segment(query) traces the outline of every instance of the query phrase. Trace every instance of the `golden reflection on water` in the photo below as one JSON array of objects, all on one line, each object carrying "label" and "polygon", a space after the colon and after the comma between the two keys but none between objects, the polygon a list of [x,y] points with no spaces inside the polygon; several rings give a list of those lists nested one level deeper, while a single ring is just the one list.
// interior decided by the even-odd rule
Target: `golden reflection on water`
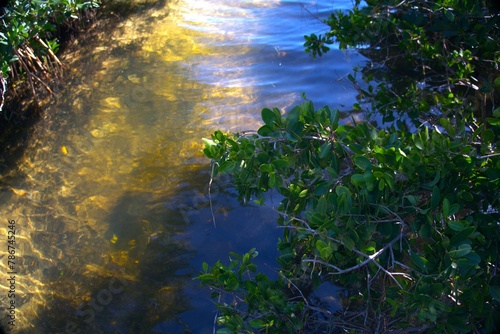
[{"label": "golden reflection on water", "polygon": [[[99,43],[107,43],[80,50],[67,60],[75,77],[59,95],[35,130],[33,141],[17,170],[8,177],[10,184],[2,189],[1,217],[15,220],[18,227],[16,239],[19,281],[17,287],[17,328],[21,331],[37,333],[64,331],[70,321],[79,328],[97,333],[106,332],[133,319],[141,325],[137,333],[150,331],[154,323],[171,317],[189,306],[182,295],[183,279],[174,273],[183,266],[192,251],[186,240],[178,237],[186,229],[181,217],[165,205],[185,183],[202,188],[205,181],[193,179],[206,164],[200,153],[200,138],[221,127],[230,130],[256,127],[258,116],[253,107],[258,99],[251,82],[240,82],[248,64],[233,65],[234,56],[255,52],[248,46],[221,46],[237,37],[231,33],[211,32],[206,22],[200,23],[199,29],[193,29],[195,23],[209,16],[214,6],[207,2],[191,0],[162,9],[154,9],[123,21],[115,32],[105,31]],[[90,302],[100,294],[119,300],[113,307],[100,307],[92,321],[86,322]],[[205,83],[196,78],[197,64],[209,58],[220,67]],[[115,278],[126,282],[126,292],[114,295],[109,293]],[[0,279],[7,279],[6,252],[3,246]],[[237,10],[238,0],[221,4],[225,10]],[[6,302],[5,286],[1,284],[0,300]],[[257,5],[272,6],[274,2],[266,1]],[[191,27],[184,25],[187,16]],[[244,2],[248,6],[257,4]]]},{"label": "golden reflection on water", "polygon": [[[300,66],[302,47],[292,57],[273,44],[257,40],[269,22],[262,18],[263,10],[283,6],[283,1],[237,0],[180,0],[161,8],[142,3],[136,13],[122,18],[115,28],[97,33],[94,41],[85,40],[65,54],[67,80],[34,130],[31,146],[27,148],[18,168],[5,175],[0,190],[0,214],[5,219],[15,219],[18,227],[16,238],[19,283],[16,288],[17,324],[20,333],[75,333],[79,329],[84,333],[151,333],[155,324],[176,320],[178,315],[192,307],[185,291],[194,269],[187,266],[196,251],[192,245],[203,245],[204,250],[220,248],[239,251],[233,234],[240,233],[247,238],[258,235],[264,244],[269,231],[259,230],[257,226],[235,227],[217,238],[208,238],[203,222],[212,229],[210,218],[198,220],[191,229],[181,206],[206,201],[208,162],[201,155],[202,139],[216,129],[237,131],[257,128],[260,124],[260,109],[277,106],[284,109],[300,100],[297,92],[287,92],[285,82],[302,76],[314,80],[318,67],[311,63]],[[7,275],[5,247],[0,246],[0,279],[5,283]],[[228,206],[216,210],[216,215],[229,216],[236,209]],[[0,299],[4,306],[8,302],[5,285],[0,283]],[[237,212],[240,220],[255,218],[255,214]],[[189,327],[176,322],[180,327],[166,332],[178,332]],[[1,237],[6,235],[6,226],[0,226]],[[287,61],[290,65],[287,72],[281,72]],[[284,74],[278,85],[274,79]],[[204,245],[215,240],[218,245]]]}]

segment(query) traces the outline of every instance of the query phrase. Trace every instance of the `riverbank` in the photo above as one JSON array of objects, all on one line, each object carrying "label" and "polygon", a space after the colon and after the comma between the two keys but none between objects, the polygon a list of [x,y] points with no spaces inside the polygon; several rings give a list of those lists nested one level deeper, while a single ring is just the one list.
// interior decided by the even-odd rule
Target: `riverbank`
[{"label": "riverbank", "polygon": [[[0,179],[8,175],[15,166],[25,150],[26,146],[33,137],[33,127],[41,118],[48,117],[43,113],[48,107],[56,102],[58,92],[67,86],[71,86],[78,79],[73,74],[78,62],[87,62],[98,63],[107,57],[105,51],[94,54],[81,51],[90,49],[100,45],[109,45],[109,32],[113,31],[128,17],[132,15],[139,15],[144,11],[152,8],[165,6],[165,0],[147,1],[124,0],[122,1],[104,1],[99,8],[90,10],[87,14],[81,15],[85,18],[85,22],[80,22],[71,29],[58,29],[59,51],[56,55],[61,64],[56,73],[49,73],[44,82],[35,82],[31,83],[26,80],[16,79],[7,86],[0,124]],[[37,73],[33,73],[39,77],[44,77]],[[94,69],[99,66],[93,66]]]}]

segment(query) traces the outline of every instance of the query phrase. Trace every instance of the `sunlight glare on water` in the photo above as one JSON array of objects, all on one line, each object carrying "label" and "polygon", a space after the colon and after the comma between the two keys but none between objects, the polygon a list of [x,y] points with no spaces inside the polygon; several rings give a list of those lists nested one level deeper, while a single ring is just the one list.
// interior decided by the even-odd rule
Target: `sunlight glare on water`
[{"label": "sunlight glare on water", "polygon": [[[201,154],[201,137],[208,137],[213,130],[236,131],[259,128],[260,110],[265,107],[278,107],[284,112],[302,100],[302,91],[319,106],[350,107],[358,92],[340,79],[364,59],[358,55],[334,50],[326,57],[314,60],[303,51],[303,34],[324,32],[325,28],[320,22],[332,9],[348,7],[350,1],[251,1],[179,0],[163,7],[144,4],[137,7],[137,12],[122,18],[114,29],[105,31],[92,43],[84,44],[64,56],[72,74],[33,131],[32,139],[17,167],[3,176],[0,209],[3,220],[16,219],[17,293],[16,327],[19,333],[106,333],[174,333],[186,330],[201,334],[212,330],[214,312],[206,291],[200,290],[191,278],[199,272],[202,263],[227,258],[227,251],[243,252],[258,246],[260,263],[272,266],[278,232],[275,228],[276,213],[270,208],[240,207],[228,180],[220,179],[213,200],[217,229],[212,221],[207,198],[208,162]],[[6,305],[7,254],[4,246],[2,251],[0,300]],[[6,226],[0,226],[1,235],[6,237]]]}]

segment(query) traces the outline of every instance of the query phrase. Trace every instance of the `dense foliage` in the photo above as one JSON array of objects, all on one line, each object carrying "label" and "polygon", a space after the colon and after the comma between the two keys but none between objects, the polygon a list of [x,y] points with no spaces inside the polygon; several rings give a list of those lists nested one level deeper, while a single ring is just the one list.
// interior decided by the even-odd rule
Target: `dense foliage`
[{"label": "dense foliage", "polygon": [[3,98],[7,85],[7,81],[19,78],[27,81],[34,94],[35,84],[41,85],[50,91],[50,87],[47,83],[51,76],[57,75],[61,65],[56,55],[60,44],[57,37],[62,35],[62,30],[71,30],[85,22],[88,18],[83,10],[96,8],[100,1],[72,0],[50,0],[46,1],[30,0],[10,0],[6,6],[0,9],[0,66],[1,70],[0,75],[2,99],[0,103],[0,111],[3,104]]},{"label": "dense foliage", "polygon": [[[495,319],[499,319],[500,281],[498,276],[499,214],[500,153],[492,147],[500,129],[496,124],[491,129],[469,133],[463,125],[454,127],[446,120],[441,122],[447,133],[425,128],[415,133],[400,131],[380,131],[367,124],[338,125],[338,112],[327,107],[315,110],[309,101],[291,110],[284,118],[277,109],[264,109],[261,114],[265,123],[256,133],[226,135],[218,131],[206,143],[205,154],[214,160],[217,172],[230,172],[233,176],[242,201],[254,198],[261,203],[265,190],[274,189],[284,196],[279,208],[281,215],[279,223],[287,229],[278,246],[281,252],[282,279],[279,288],[291,283],[296,288],[328,279],[349,289],[351,294],[344,302],[345,309],[363,311],[362,325],[386,331],[392,328],[427,328],[442,332],[478,330],[483,327],[492,332]],[[242,262],[235,259],[227,269],[219,263],[199,277],[206,283],[219,282],[217,287],[245,294],[241,299],[250,304],[249,309],[236,305],[222,313],[232,318],[251,319],[249,327],[235,326],[230,328],[236,332],[252,326],[280,330],[284,324],[296,326],[304,314],[293,318],[297,307],[308,311],[305,301],[286,303],[280,300],[285,292],[275,299],[270,295],[266,303],[251,305],[260,285],[269,283],[259,275],[252,281],[242,282],[242,272],[250,258],[248,253]],[[226,276],[238,267],[238,277]],[[287,314],[286,320],[277,321]]]},{"label": "dense foliage", "polygon": [[[329,50],[328,45],[337,42],[340,48],[355,47],[362,48],[361,52],[376,62],[372,66],[362,69],[364,81],[371,83],[366,89],[360,89],[360,98],[372,102],[375,112],[383,114],[386,122],[394,120],[397,115],[404,114],[418,124],[423,120],[428,121],[439,112],[451,117],[467,118],[472,114],[484,121],[493,111],[500,100],[500,79],[498,66],[500,61],[500,19],[498,6],[495,1],[464,0],[410,1],[387,0],[381,1],[366,1],[367,6],[360,7],[360,0],[350,12],[336,11],[326,20],[329,30],[323,35],[306,36],[305,49],[316,57]],[[349,77],[355,83],[356,74]]]},{"label": "dense foliage", "polygon": [[[500,108],[496,107],[499,83],[498,16],[487,2],[462,0],[416,1],[368,1],[361,9],[358,2],[351,12],[334,12],[327,23],[331,29],[324,36],[306,36],[306,48],[316,56],[328,52],[328,43],[339,42],[341,47],[363,46],[375,65],[360,70],[349,78],[360,90],[361,102],[370,100],[372,113],[381,113],[388,122],[404,114],[412,120],[412,125],[395,122],[378,129],[367,122],[339,122],[340,112],[325,107],[316,110],[309,100],[291,110],[284,116],[277,108],[262,110],[263,125],[259,130],[230,135],[217,130],[205,143],[204,154],[212,160],[214,172],[232,174],[241,201],[264,204],[264,193],[272,189],[282,194],[279,223],[285,231],[277,246],[281,253],[279,279],[272,280],[257,271],[251,259],[257,254],[254,249],[243,255],[231,254],[229,264],[218,262],[212,267],[205,263],[199,279],[213,290],[219,310],[219,333],[287,332],[320,333],[347,330],[358,332],[492,332],[500,330],[500,288],[498,247],[500,243],[500,153],[498,147],[500,131]],[[324,281],[332,282],[346,289],[342,302],[343,310],[335,313],[310,299],[310,291]],[[355,75],[361,71],[367,83],[358,83]],[[404,75],[394,76],[405,67]]]}]

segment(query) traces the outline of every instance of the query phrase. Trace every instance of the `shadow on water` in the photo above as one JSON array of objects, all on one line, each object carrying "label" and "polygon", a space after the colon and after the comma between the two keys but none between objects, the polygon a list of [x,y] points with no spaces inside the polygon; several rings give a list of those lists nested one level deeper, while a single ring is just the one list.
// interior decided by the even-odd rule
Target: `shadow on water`
[{"label": "shadow on water", "polygon": [[[211,331],[214,314],[208,291],[201,288],[198,281],[190,280],[199,273],[203,261],[213,263],[217,258],[225,259],[229,251],[239,251],[256,247],[261,253],[257,262],[259,269],[272,275],[277,250],[273,248],[280,233],[276,228],[275,217],[271,208],[266,212],[252,205],[243,209],[235,199],[235,192],[228,179],[219,179],[214,183],[212,202],[217,228],[213,223],[207,190],[208,178],[208,166],[199,166],[190,172],[184,173],[178,187],[168,194],[157,196],[139,191],[124,193],[101,223],[104,227],[104,239],[100,239],[93,233],[79,236],[76,241],[80,246],[74,245],[56,266],[49,266],[43,269],[44,297],[37,311],[37,319],[32,324],[33,330],[24,333],[203,333]],[[55,244],[61,239],[54,231],[37,237],[33,242]],[[82,252],[78,260],[73,252]],[[66,235],[73,242],[77,237]]]}]

